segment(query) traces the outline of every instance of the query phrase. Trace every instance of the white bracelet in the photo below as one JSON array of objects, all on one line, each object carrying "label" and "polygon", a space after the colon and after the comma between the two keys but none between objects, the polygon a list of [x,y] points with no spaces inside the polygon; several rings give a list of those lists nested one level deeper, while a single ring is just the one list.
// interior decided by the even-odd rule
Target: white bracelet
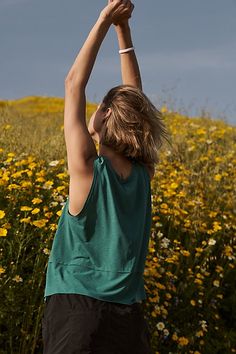
[{"label": "white bracelet", "polygon": [[135,47],[131,47],[126,49],[121,49],[119,50],[119,54],[121,54],[129,52],[135,49]]}]

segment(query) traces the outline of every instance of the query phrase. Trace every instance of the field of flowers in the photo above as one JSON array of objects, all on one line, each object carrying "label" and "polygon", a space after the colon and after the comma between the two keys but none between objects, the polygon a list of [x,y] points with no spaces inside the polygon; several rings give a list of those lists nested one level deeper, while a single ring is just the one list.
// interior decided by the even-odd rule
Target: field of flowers
[{"label": "field of flowers", "polygon": [[[236,127],[232,127],[221,121],[200,117],[192,118],[168,111],[167,107],[161,107],[162,112],[173,142],[173,146],[164,146],[160,152],[160,162],[156,167],[155,176],[152,182],[153,221],[148,255],[144,274],[147,301],[144,305],[145,315],[149,324],[152,337],[152,344],[155,354],[221,354],[236,353],[236,234]],[[63,203],[68,195],[68,178],[63,127],[64,100],[60,98],[36,97],[27,97],[13,101],[0,101],[0,268],[0,349],[0,354],[42,354],[41,319],[44,305],[43,295],[47,262]],[[87,104],[87,117],[95,110],[96,104]]]}]

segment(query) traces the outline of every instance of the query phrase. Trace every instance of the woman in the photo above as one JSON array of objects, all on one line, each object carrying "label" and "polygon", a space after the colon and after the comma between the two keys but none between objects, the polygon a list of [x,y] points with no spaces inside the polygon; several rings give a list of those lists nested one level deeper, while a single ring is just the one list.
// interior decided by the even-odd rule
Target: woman
[{"label": "woman", "polygon": [[[132,42],[129,22],[134,6],[129,0],[113,0],[103,9],[68,74],[65,83],[65,96],[64,127],[70,180],[69,185],[69,196],[64,205],[53,242],[48,263],[44,298],[46,302],[42,321],[42,330],[45,354],[99,353],[104,354],[151,354],[150,333],[142,308],[142,301],[146,299],[143,276],[151,226],[151,193],[150,182],[154,174],[154,165],[158,160],[157,152],[167,134],[160,113],[143,93],[139,69]],[[115,25],[120,49],[122,78],[123,84],[113,88],[108,92],[91,118],[87,129],[85,116],[86,106],[85,89],[102,42],[112,23]],[[99,155],[96,149],[95,142],[99,143]]]}]

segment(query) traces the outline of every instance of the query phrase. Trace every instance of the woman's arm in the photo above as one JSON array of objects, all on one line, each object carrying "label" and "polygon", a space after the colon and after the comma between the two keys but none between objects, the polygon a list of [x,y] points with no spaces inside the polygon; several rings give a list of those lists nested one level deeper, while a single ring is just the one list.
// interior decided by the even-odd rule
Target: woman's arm
[{"label": "woman's arm", "polygon": [[[142,89],[142,84],[140,72],[138,62],[134,50],[126,53],[120,54],[121,68],[122,78],[123,84],[128,84],[136,87]],[[129,25],[128,18],[115,25],[119,46],[120,49],[124,49],[128,48],[133,47],[132,39],[131,34],[131,30]],[[133,4],[130,11],[130,15],[134,8]]]},{"label": "woman's arm", "polygon": [[88,81],[101,44],[109,28],[114,21],[120,19],[122,14],[126,13],[127,9],[126,1],[118,0],[114,0],[113,2],[108,4],[101,12],[95,24],[89,34],[67,76],[65,80],[65,94],[64,117],[64,132],[67,151],[68,169],[70,175],[76,175],[79,173],[83,174],[87,167],[87,161],[97,154],[94,142],[88,131],[86,121],[86,102],[85,89]]},{"label": "woman's arm", "polygon": [[97,56],[100,46],[104,39],[109,28],[114,21],[121,18],[122,14],[126,14],[127,8],[126,1],[118,0],[114,0],[107,5],[101,12],[98,19],[89,34],[77,57],[68,74],[65,81],[69,82],[73,81],[74,84],[79,85],[85,87],[87,83],[89,78]]},{"label": "woman's arm", "polygon": [[75,61],[70,70],[66,78],[66,82],[71,82],[72,80],[74,84],[85,87],[87,83],[89,78],[96,59],[97,54],[103,40],[110,26],[110,21],[100,16],[99,17],[91,31],[88,36]]}]

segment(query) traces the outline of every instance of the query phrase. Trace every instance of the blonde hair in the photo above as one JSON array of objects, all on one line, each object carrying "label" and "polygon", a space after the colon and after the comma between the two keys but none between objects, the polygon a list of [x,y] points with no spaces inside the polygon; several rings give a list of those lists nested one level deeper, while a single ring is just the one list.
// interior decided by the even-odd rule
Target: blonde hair
[{"label": "blonde hair", "polygon": [[170,143],[168,138],[170,135],[163,121],[162,113],[156,108],[145,94],[139,89],[129,85],[120,85],[113,88],[107,93],[103,99],[103,110],[111,109],[111,114],[107,119],[102,133],[100,143],[109,146],[117,152],[127,157],[148,165],[158,163],[159,161],[159,149],[163,146],[164,139]]}]

